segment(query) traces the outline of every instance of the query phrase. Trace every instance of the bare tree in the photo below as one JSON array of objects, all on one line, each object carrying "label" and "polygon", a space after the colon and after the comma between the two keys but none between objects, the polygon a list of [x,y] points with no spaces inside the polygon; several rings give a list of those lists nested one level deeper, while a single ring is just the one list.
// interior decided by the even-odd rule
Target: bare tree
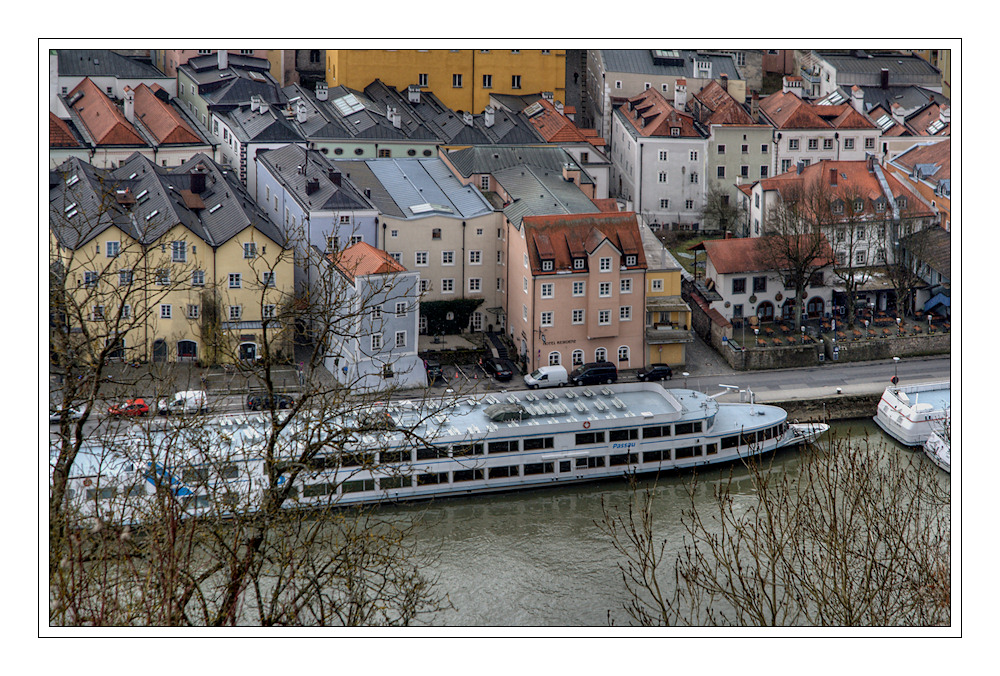
[{"label": "bare tree", "polygon": [[[387,430],[380,415],[394,388],[359,389],[360,376],[343,383],[324,376],[322,367],[337,336],[356,338],[374,310],[415,296],[391,274],[358,294],[329,264],[307,295],[296,295],[273,285],[275,271],[288,269],[294,246],[253,256],[248,287],[261,318],[260,349],[253,359],[242,358],[237,341],[224,329],[227,306],[248,302],[246,293],[235,300],[221,284],[205,283],[206,312],[198,319],[214,361],[235,365],[228,377],[244,391],[251,386],[263,395],[263,413],[220,420],[179,416],[161,420],[136,419],[123,424],[97,416],[109,347],[102,336],[117,335],[124,326],[120,312],[99,336],[86,309],[95,303],[88,294],[106,286],[71,288],[78,260],[53,261],[51,352],[70,386],[63,389],[64,406],[84,402],[84,416],[75,422],[65,415],[51,441],[49,621],[54,624],[147,625],[342,624],[409,624],[447,604],[429,577],[411,561],[416,520],[390,517],[374,509],[343,507],[340,499],[376,469],[387,476],[382,487],[411,478],[400,449],[426,448],[431,442],[414,430],[449,403],[433,400],[414,407],[421,417],[412,427]],[[279,395],[287,393],[292,326],[310,325],[318,339],[311,346],[290,408],[283,409]],[[170,292],[163,282],[160,241],[137,243],[137,255],[149,258],[147,277],[132,276],[130,283],[153,294]],[[128,317],[130,330],[141,331],[156,303],[147,300]],[[110,202],[93,205],[92,218],[129,217]],[[159,369],[149,369],[147,386],[164,392],[168,386]],[[53,231],[60,229],[66,209],[60,204],[52,208]],[[125,287],[123,300],[132,300],[132,287]],[[392,353],[371,356],[392,362]]]},{"label": "bare tree", "polygon": [[675,554],[668,554],[668,542],[657,535],[652,490],[634,491],[627,507],[607,507],[599,525],[623,559],[619,566],[628,593],[622,607],[632,621],[642,625],[854,626],[933,626],[950,624],[950,502],[946,481],[936,468],[918,458],[892,453],[866,439],[834,439],[829,449],[808,448],[796,470],[785,473],[755,458],[746,462],[742,479],[733,470],[713,485],[714,498],[708,508],[695,501],[698,479],[689,484],[690,506],[681,516],[685,535]]},{"label": "bare tree", "polygon": [[[727,190],[714,182],[708,189],[705,204],[701,211],[701,217],[704,223],[709,224],[716,229],[739,236],[744,235],[741,231],[745,226],[747,216],[745,210],[737,204],[733,203]],[[703,229],[712,229],[707,227]]]}]

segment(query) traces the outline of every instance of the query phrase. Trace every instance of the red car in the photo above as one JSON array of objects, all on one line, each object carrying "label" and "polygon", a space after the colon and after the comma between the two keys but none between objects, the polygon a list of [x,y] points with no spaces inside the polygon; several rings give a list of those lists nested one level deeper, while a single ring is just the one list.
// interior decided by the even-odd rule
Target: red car
[{"label": "red car", "polygon": [[138,399],[128,400],[121,406],[110,406],[107,412],[111,415],[120,416],[143,416],[148,414],[149,408],[142,398],[136,398]]}]

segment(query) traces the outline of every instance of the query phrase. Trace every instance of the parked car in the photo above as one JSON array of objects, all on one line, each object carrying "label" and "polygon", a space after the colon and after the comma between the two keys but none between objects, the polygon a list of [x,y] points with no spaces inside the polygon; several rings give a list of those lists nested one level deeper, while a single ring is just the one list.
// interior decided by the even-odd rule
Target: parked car
[{"label": "parked car", "polygon": [[171,399],[162,398],[159,400],[157,410],[160,415],[164,415],[190,413],[204,413],[207,408],[207,393],[203,390],[190,390],[175,393]]},{"label": "parked car", "polygon": [[499,381],[508,381],[512,379],[514,372],[514,366],[509,360],[490,357],[482,360],[481,365],[486,373]]},{"label": "parked car", "polygon": [[252,394],[247,396],[246,405],[246,409],[252,410],[288,409],[294,405],[294,400],[291,396],[282,394],[269,395],[267,394]]},{"label": "parked car", "polygon": [[612,383],[617,381],[618,374],[615,365],[610,362],[604,361],[583,364],[572,372],[569,376],[569,380],[571,384],[576,386],[583,385],[593,385],[601,383]]},{"label": "parked car", "polygon": [[72,407],[65,409],[60,409],[52,407],[54,408],[50,408],[50,414],[49,419],[51,424],[60,423],[63,417],[70,421],[77,420],[82,417],[82,411],[76,407]]},{"label": "parked car", "polygon": [[524,383],[530,389],[535,389],[541,387],[551,387],[562,386],[567,383],[567,373],[565,368],[560,365],[551,365],[547,366],[541,366],[531,373],[524,376]]},{"label": "parked car", "polygon": [[126,400],[122,405],[109,406],[108,413],[114,416],[127,416],[134,417],[147,415],[149,411],[149,407],[142,398]]},{"label": "parked car", "polygon": [[670,380],[672,377],[672,370],[669,365],[661,363],[655,363],[642,368],[637,371],[638,380],[651,382],[655,381]]},{"label": "parked car", "polygon": [[437,379],[443,376],[443,373],[441,365],[439,361],[435,359],[425,359],[424,363],[426,371],[428,385],[433,385]]}]

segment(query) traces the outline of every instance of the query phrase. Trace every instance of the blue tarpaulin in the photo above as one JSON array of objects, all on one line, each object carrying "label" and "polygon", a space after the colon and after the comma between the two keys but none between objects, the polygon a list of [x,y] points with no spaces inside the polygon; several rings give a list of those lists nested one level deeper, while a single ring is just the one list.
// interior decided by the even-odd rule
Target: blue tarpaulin
[{"label": "blue tarpaulin", "polygon": [[943,305],[946,307],[950,307],[950,297],[942,293],[938,293],[925,303],[924,308],[925,312],[932,310],[939,305]]}]

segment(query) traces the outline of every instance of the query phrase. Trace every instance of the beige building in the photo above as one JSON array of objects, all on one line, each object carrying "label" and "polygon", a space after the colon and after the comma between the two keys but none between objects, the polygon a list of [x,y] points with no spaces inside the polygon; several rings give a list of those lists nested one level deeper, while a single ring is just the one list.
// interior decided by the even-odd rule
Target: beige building
[{"label": "beige building", "polygon": [[158,167],[138,152],[113,171],[101,170],[74,158],[61,165],[50,180],[50,263],[65,281],[66,296],[53,311],[60,313],[69,329],[98,342],[115,342],[115,357],[129,360],[223,362],[260,359],[268,342],[273,358],[291,358],[291,341],[283,311],[293,292],[293,257],[278,228],[257,209],[232,172],[223,170],[202,154],[171,170]]}]

